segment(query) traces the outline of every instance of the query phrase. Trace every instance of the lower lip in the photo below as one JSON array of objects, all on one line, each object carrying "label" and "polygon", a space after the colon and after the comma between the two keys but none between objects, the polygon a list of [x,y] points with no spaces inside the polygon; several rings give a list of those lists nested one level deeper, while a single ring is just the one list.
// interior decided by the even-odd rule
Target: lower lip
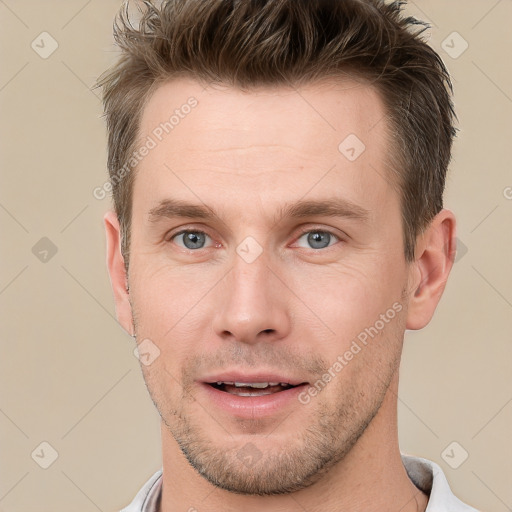
[{"label": "lower lip", "polygon": [[201,383],[201,386],[204,390],[208,399],[212,402],[219,408],[237,417],[250,419],[259,418],[272,415],[282,411],[284,407],[288,407],[293,404],[300,405],[298,396],[309,384],[304,384],[285,390],[270,394],[257,396],[240,396],[222,391],[206,383]]}]

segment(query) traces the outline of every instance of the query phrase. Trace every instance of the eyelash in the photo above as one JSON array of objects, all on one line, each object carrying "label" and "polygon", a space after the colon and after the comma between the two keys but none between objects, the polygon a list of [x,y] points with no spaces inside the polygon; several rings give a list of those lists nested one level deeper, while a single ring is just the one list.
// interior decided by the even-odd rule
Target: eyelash
[{"label": "eyelash", "polygon": [[[344,241],[341,237],[332,231],[322,228],[313,228],[309,227],[300,232],[296,238],[296,241],[300,239],[304,234],[315,232],[326,233],[334,237],[340,241]],[[183,229],[169,237],[167,241],[170,242],[175,238],[185,233],[198,233],[212,238],[208,233],[202,230],[198,229],[188,228],[190,229]],[[314,252],[325,251],[331,248],[333,246],[331,245],[321,249],[309,249]],[[189,252],[198,252],[202,249],[191,250],[193,249],[188,249]]]}]

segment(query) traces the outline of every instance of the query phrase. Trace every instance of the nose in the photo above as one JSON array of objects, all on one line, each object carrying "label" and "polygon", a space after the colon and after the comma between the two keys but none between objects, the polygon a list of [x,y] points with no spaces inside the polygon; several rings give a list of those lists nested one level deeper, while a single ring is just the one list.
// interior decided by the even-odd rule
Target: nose
[{"label": "nose", "polygon": [[250,344],[254,344],[263,341],[276,341],[285,337],[289,334],[291,327],[291,320],[290,303],[292,295],[277,272],[269,267],[269,263],[263,252],[256,260],[248,263],[236,253],[233,267],[217,288],[217,304],[213,324],[213,329],[216,335],[225,340],[234,340]]}]

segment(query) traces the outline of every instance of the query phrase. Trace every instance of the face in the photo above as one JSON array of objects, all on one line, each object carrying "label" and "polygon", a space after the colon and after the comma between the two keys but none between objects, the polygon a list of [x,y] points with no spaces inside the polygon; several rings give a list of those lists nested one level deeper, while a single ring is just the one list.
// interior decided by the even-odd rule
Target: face
[{"label": "face", "polygon": [[[144,111],[140,131],[141,144],[151,139],[156,143],[137,165],[134,187],[129,276],[129,299],[138,343],[148,355],[149,364],[141,364],[146,384],[166,428],[191,464],[214,485],[244,494],[279,494],[307,487],[347,455],[380,408],[399,363],[407,317],[410,270],[404,259],[399,197],[389,182],[385,163],[388,150],[384,106],[373,88],[352,82],[311,85],[298,90],[284,88],[262,89],[247,93],[225,87],[203,89],[198,83],[185,79],[165,84],[155,91]],[[179,112],[169,133],[161,127],[178,108]],[[229,384],[211,385],[217,382],[257,383],[259,388]],[[191,96],[198,101],[192,108],[182,108]],[[264,386],[265,382],[293,384],[289,386]]]}]

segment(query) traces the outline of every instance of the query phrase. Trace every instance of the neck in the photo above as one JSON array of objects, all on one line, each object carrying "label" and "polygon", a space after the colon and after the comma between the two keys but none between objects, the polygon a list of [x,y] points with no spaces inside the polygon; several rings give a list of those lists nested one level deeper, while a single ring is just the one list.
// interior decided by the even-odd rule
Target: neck
[{"label": "neck", "polygon": [[429,499],[410,480],[402,463],[398,444],[397,423],[397,411],[398,371],[387,392],[380,409],[349,453],[315,483],[304,489],[286,495],[268,496],[250,496],[237,494],[215,487],[198,473],[188,462],[166,426],[162,422],[163,478],[160,512],[190,511],[211,512],[233,512],[241,510],[245,512],[257,512],[264,510],[271,512],[290,512],[302,509],[311,512],[354,512],[362,510],[373,512],[397,511],[404,512],[424,512]]}]

